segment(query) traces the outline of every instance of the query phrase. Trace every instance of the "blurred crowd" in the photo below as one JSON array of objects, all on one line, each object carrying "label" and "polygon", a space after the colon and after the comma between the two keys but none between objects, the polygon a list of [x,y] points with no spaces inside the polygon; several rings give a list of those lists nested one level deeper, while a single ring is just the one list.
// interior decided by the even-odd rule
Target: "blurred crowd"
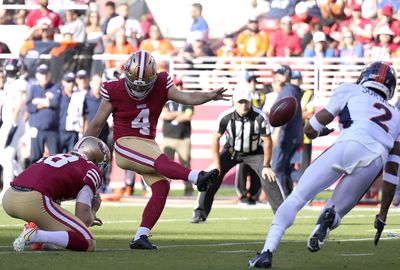
[{"label": "blurred crowd", "polygon": [[[189,61],[194,58],[202,56],[251,56],[284,57],[294,56],[315,57],[368,57],[379,59],[400,56],[399,44],[400,40],[400,2],[391,0],[301,0],[278,1],[248,0],[248,23],[239,29],[226,31],[225,37],[210,40],[207,19],[203,17],[203,6],[197,2],[193,4],[190,11],[193,22],[188,31],[184,45],[175,43],[162,35],[159,27],[150,12],[144,13],[138,18],[131,17],[131,7],[125,2],[80,0],[82,1],[63,1],[89,5],[86,10],[69,10],[53,11],[48,8],[48,0],[25,1],[9,0],[2,3],[38,3],[41,9],[33,10],[0,10],[0,24],[24,24],[31,28],[26,35],[26,40],[84,42],[96,44],[95,54],[129,54],[139,49],[147,50],[155,55],[168,55],[181,56],[184,61]],[[105,62],[105,67],[121,68],[121,61],[111,60]],[[1,44],[0,49],[2,53],[7,52],[7,44]]]},{"label": "blurred crowd", "polygon": [[[145,50],[156,56],[175,56],[185,63],[192,63],[193,59],[204,56],[231,57],[335,57],[341,58],[368,57],[374,60],[400,56],[400,1],[388,0],[291,0],[286,1],[272,0],[249,0],[246,16],[249,22],[240,29],[225,31],[225,35],[218,39],[210,39],[209,34],[210,30],[201,4],[193,3],[188,11],[193,20],[189,27],[184,42],[177,42],[162,35],[160,27],[147,8],[139,17],[133,17],[131,7],[127,2],[82,0],[76,1],[64,0],[61,4],[86,4],[88,9],[52,10],[48,8],[49,4],[61,1],[37,0],[4,0],[2,4],[38,4],[41,8],[33,10],[0,9],[0,25],[25,25],[29,27],[20,51],[20,55],[26,55],[32,47],[32,41],[45,43],[58,42],[62,44],[83,43],[93,45],[93,54],[108,55],[128,55],[138,50]],[[10,60],[0,59],[3,71],[0,75],[0,106],[7,102],[7,81],[22,80],[27,81],[19,90],[22,95],[10,99],[22,98],[26,107],[21,108],[26,130],[24,144],[30,145],[28,154],[23,152],[24,148],[15,147],[20,158],[26,160],[25,165],[36,161],[45,153],[67,152],[77,140],[87,124],[94,116],[100,101],[99,93],[102,80],[115,79],[122,73],[126,58],[111,57],[103,61],[93,61],[91,69],[80,69],[68,70],[58,81],[51,77],[51,66],[46,62],[40,62],[30,74],[21,60]],[[280,83],[274,78],[273,84],[265,86],[265,91],[255,92],[255,86],[248,89],[252,92],[253,105],[266,111],[276,97]],[[246,74],[246,82],[255,85],[257,77],[251,71]],[[0,53],[10,53],[9,46],[0,38]],[[101,137],[105,142],[110,141],[110,127],[106,126]],[[158,61],[159,70],[169,70],[166,62]],[[294,79],[301,79],[301,75],[293,71]],[[2,143],[7,144],[7,134],[5,134]],[[9,119],[3,119],[0,123],[6,123]],[[18,170],[13,167],[12,175]],[[10,125],[17,125],[12,120]],[[280,74],[279,70],[273,73]]]}]

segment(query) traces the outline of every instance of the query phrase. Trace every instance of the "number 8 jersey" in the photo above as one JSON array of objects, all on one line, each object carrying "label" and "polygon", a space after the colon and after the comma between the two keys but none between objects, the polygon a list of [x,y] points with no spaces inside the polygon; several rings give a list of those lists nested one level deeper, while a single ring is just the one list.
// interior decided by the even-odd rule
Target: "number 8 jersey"
[{"label": "number 8 jersey", "polygon": [[95,195],[98,188],[100,188],[103,182],[103,174],[94,163],[79,156],[68,154],[58,154],[43,158],[30,166],[20,174],[11,182],[11,186],[27,188],[37,191],[49,197],[55,201],[61,201],[75,199],[80,190],[87,184]]},{"label": "number 8 jersey", "polygon": [[339,117],[339,122],[341,125],[342,131],[336,142],[343,141],[353,140],[362,144],[369,150],[386,158],[389,152],[393,146],[395,141],[400,141],[399,133],[400,125],[400,116],[398,110],[378,94],[372,90],[357,84],[348,83],[344,83],[335,89],[326,108],[332,115]]},{"label": "number 8 jersey", "polygon": [[131,136],[139,137],[149,139],[155,139],[158,119],[167,100],[168,90],[173,85],[173,81],[166,72],[157,73],[157,78],[150,93],[142,100],[138,100],[130,97],[125,87],[125,78],[104,82],[101,89],[102,98],[112,103],[113,109],[114,134],[113,135],[114,141],[122,137]]}]

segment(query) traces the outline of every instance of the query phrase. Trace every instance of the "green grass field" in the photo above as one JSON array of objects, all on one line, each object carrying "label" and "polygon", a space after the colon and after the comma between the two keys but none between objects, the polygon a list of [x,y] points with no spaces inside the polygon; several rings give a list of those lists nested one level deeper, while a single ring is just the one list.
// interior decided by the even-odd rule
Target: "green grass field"
[{"label": "green grass field", "polygon": [[[13,251],[11,244],[21,231],[23,222],[9,218],[1,208],[0,213],[0,269],[107,269],[111,270],[124,269],[172,269],[176,270],[213,269],[224,270],[247,269],[247,262],[263,245],[266,233],[272,219],[272,210],[261,207],[242,207],[235,205],[217,205],[213,210],[206,224],[192,224],[188,222],[191,215],[193,203],[174,203],[172,199],[168,204],[159,222],[153,230],[152,242],[160,247],[158,251],[134,251],[129,249],[129,243],[139,223],[143,205],[128,203],[104,203],[99,213],[105,224],[101,227],[95,227],[92,231],[96,237],[98,251],[94,253],[81,253],[66,251],[28,251],[17,253]],[[373,244],[374,233],[372,223],[378,209],[354,209],[342,222],[342,226],[330,233],[330,240],[319,253],[310,253],[306,247],[306,240],[313,227],[319,213],[318,209],[307,208],[301,211],[293,227],[288,230],[274,258],[273,269],[400,269],[400,259],[398,252],[400,245],[399,238],[387,238],[387,233],[383,232],[383,239],[377,249]],[[400,211],[393,208],[385,230],[400,234]],[[67,204],[67,209],[72,209],[73,204]]]}]

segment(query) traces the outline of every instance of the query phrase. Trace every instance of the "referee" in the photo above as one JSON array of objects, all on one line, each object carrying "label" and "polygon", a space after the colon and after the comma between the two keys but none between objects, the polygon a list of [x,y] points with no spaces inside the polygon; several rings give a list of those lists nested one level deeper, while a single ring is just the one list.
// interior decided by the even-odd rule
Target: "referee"
[{"label": "referee", "polygon": [[[236,91],[233,98],[234,107],[225,111],[218,117],[217,128],[213,135],[211,151],[212,150],[214,165],[220,171],[220,175],[216,182],[210,185],[207,191],[199,193],[197,203],[191,223],[197,223],[204,222],[211,210],[215,194],[218,190],[226,173],[237,164],[244,163],[257,173],[261,181],[269,200],[271,206],[274,213],[283,201],[283,197],[280,188],[275,180],[275,175],[270,166],[272,143],[269,123],[264,113],[260,110],[256,109],[251,106],[251,94],[247,91]],[[222,151],[219,154],[220,146],[220,140],[225,131],[227,135],[227,141]]]}]

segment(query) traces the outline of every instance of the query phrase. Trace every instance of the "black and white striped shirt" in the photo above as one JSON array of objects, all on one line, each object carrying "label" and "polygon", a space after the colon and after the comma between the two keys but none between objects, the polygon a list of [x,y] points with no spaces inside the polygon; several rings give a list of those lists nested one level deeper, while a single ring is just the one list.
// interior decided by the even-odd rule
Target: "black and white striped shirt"
[{"label": "black and white striped shirt", "polygon": [[227,138],[226,146],[233,149],[239,153],[250,153],[257,150],[262,143],[261,137],[270,135],[271,132],[269,122],[265,114],[260,110],[252,107],[246,116],[242,117],[236,112],[234,106],[219,115],[217,122],[218,126],[216,132],[223,134],[226,132]]}]

